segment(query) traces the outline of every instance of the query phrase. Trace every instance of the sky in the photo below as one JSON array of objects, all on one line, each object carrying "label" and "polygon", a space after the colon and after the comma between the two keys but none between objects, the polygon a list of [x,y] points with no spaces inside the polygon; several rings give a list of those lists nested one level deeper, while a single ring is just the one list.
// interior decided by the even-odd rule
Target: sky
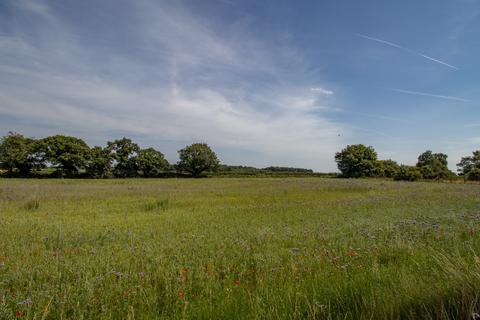
[{"label": "sky", "polygon": [[177,150],[194,142],[207,142],[223,163],[235,165],[303,167],[325,172],[337,171],[333,154],[349,144],[361,143],[373,146],[381,159],[392,159],[405,164],[415,164],[418,155],[427,149],[447,154],[451,170],[461,158],[480,148],[480,0],[333,1],[229,0],[176,1],[150,0],[0,0],[0,136],[12,131],[39,138],[55,134],[73,135],[82,138],[90,145],[104,146],[108,140],[129,136],[142,147],[153,147],[164,153],[170,162],[177,161]]}]

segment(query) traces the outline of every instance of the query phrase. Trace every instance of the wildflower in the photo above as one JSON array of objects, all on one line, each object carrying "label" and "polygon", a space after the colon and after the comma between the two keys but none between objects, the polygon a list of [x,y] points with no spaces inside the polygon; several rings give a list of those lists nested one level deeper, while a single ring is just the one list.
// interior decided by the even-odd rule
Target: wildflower
[{"label": "wildflower", "polygon": [[183,275],[187,273],[188,271],[188,269],[187,268],[183,268],[180,270],[180,274]]},{"label": "wildflower", "polygon": [[16,304],[21,305],[30,305],[32,304],[32,300],[31,299],[27,299],[23,301],[22,301]]},{"label": "wildflower", "polygon": [[19,318],[21,318],[23,316],[23,312],[20,310],[19,309],[16,313],[16,317]]},{"label": "wildflower", "polygon": [[358,252],[357,254],[353,249],[350,248],[347,253],[347,256],[352,257],[350,258],[357,256],[358,256]]},{"label": "wildflower", "polygon": [[182,291],[178,291],[177,294],[179,298],[183,300],[185,295],[186,294]]},{"label": "wildflower", "polygon": [[235,285],[240,285],[240,281],[241,280],[237,279],[233,281]]}]

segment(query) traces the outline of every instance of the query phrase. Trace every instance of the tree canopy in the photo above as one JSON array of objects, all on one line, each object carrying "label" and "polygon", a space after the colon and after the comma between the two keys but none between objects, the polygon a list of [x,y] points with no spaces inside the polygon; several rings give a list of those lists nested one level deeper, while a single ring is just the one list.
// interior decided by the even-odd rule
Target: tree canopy
[{"label": "tree canopy", "polygon": [[72,175],[77,173],[86,166],[89,156],[90,150],[87,144],[81,139],[70,136],[56,135],[39,140],[39,151],[42,155],[43,159],[51,164],[58,169],[65,175]]},{"label": "tree canopy", "polygon": [[198,177],[205,171],[212,171],[216,169],[219,165],[219,161],[216,155],[207,144],[203,143],[195,143],[178,151],[179,156],[180,160],[177,164],[177,168],[182,171],[185,171],[189,173],[194,177]]},{"label": "tree canopy", "polygon": [[89,177],[94,178],[105,178],[110,177],[112,173],[112,169],[113,157],[111,153],[107,148],[103,148],[99,146],[94,146],[96,147],[91,148],[89,158],[87,162],[86,168],[86,172]]},{"label": "tree canopy", "polygon": [[467,156],[462,158],[460,162],[457,165],[459,174],[465,178],[465,180],[480,180],[480,150],[472,151],[472,156]]},{"label": "tree canopy", "polygon": [[335,153],[335,160],[339,169],[344,177],[354,178],[363,177],[371,177],[376,175],[376,168],[377,154],[373,147],[368,147],[362,144],[358,144],[354,145],[349,145],[339,152]]},{"label": "tree canopy", "polygon": [[154,177],[159,175],[163,171],[169,168],[169,164],[162,153],[152,148],[148,148],[146,149],[141,149],[138,154],[137,161],[138,169],[144,177]]},{"label": "tree canopy", "polygon": [[426,179],[443,179],[448,177],[452,175],[452,174],[448,167],[447,155],[442,153],[433,153],[430,149],[418,156],[418,161],[416,165],[419,168],[423,178]]},{"label": "tree canopy", "polygon": [[115,140],[107,143],[107,150],[109,150],[113,159],[114,159],[115,165],[113,171],[114,176],[119,177],[132,177],[137,175],[138,166],[137,161],[137,156],[141,148],[129,138],[124,137],[124,138]]},{"label": "tree canopy", "polygon": [[35,142],[33,139],[25,138],[23,135],[9,131],[8,135],[3,137],[0,142],[0,164],[1,168],[6,170],[10,173],[18,172],[19,174],[24,175],[28,174],[34,168],[40,165],[34,156],[34,146]]}]

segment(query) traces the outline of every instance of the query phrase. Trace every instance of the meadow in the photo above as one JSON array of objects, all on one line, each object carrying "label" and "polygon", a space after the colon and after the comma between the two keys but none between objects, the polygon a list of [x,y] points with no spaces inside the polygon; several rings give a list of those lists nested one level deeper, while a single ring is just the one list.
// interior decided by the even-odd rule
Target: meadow
[{"label": "meadow", "polygon": [[212,178],[208,179],[184,179],[44,180],[0,179],[0,319],[409,319],[471,319],[480,308],[480,185],[427,182],[399,182],[371,179],[281,178]]}]

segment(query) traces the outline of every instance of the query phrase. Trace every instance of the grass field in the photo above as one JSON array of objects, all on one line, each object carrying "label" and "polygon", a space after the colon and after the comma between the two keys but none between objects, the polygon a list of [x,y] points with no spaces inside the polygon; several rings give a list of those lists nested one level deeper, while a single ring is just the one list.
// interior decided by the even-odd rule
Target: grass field
[{"label": "grass field", "polygon": [[331,319],[436,318],[469,319],[480,306],[480,185],[433,183],[406,183],[377,180],[352,180],[309,178],[268,179],[244,179],[87,180],[0,180],[0,319]]}]

